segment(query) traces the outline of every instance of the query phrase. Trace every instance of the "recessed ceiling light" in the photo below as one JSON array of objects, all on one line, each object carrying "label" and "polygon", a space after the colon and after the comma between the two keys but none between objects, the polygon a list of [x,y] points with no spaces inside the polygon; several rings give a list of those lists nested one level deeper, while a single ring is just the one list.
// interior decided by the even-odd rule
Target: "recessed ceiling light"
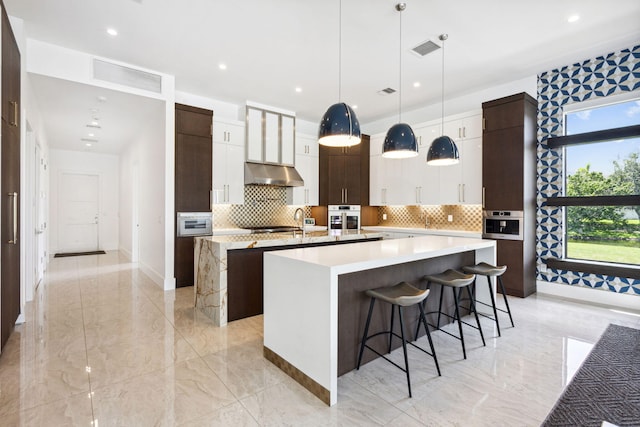
[{"label": "recessed ceiling light", "polygon": [[300,87],[296,87],[295,90],[298,94],[299,93],[303,91],[302,90]]},{"label": "recessed ceiling light", "polygon": [[93,133],[89,133],[88,135],[89,137],[93,137],[96,135]]},{"label": "recessed ceiling light", "polygon": [[353,108],[351,109],[358,109],[358,107],[359,106],[355,105],[350,106]]},{"label": "recessed ceiling light", "polygon": [[93,145],[90,143],[86,143],[85,146],[90,147]]},{"label": "recessed ceiling light", "polygon": [[104,96],[98,96],[97,98],[99,102],[103,103],[107,101],[107,98]]},{"label": "recessed ceiling light", "polygon": [[118,35],[118,31],[116,29],[109,27],[111,28],[107,28],[107,33],[111,36],[116,36]]},{"label": "recessed ceiling light", "polygon": [[572,15],[568,17],[567,21],[570,23],[572,23],[577,21],[581,18],[580,17],[579,15]]},{"label": "recessed ceiling light", "polygon": [[97,120],[93,120],[91,123],[91,125],[95,126],[99,125],[99,124]]},{"label": "recessed ceiling light", "polygon": [[421,86],[421,83],[419,82],[414,82],[413,85],[413,87],[417,88]]},{"label": "recessed ceiling light", "polygon": [[225,70],[227,69],[227,65],[223,63],[220,63],[218,67],[219,67],[220,70]]}]

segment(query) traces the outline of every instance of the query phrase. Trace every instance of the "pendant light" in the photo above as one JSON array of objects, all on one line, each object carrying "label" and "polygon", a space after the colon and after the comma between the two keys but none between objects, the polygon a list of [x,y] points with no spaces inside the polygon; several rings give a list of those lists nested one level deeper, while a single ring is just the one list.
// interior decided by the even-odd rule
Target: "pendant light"
[{"label": "pendant light", "polygon": [[418,147],[415,135],[411,127],[407,124],[401,122],[402,95],[402,16],[401,12],[406,9],[406,3],[398,3],[395,8],[400,14],[400,42],[399,91],[399,123],[392,126],[387,132],[383,145],[383,151],[382,156],[386,158],[392,158],[397,159],[414,157],[418,155]]},{"label": "pendant light", "polygon": [[[332,147],[347,147],[359,144],[361,141],[360,125],[354,111],[350,106],[343,102],[338,102],[330,106],[325,113],[322,118],[319,126],[318,139],[319,144]],[[338,97],[340,101],[341,95],[341,54],[342,22],[341,18],[342,14],[342,1],[340,0],[340,9],[339,14],[340,18],[339,33],[339,90]]]},{"label": "pendant light", "polygon": [[444,135],[444,77],[445,73],[444,64],[444,43],[448,38],[448,34],[441,34],[438,39],[442,41],[442,100],[441,105],[442,111],[441,136],[433,140],[429,148],[427,156],[427,165],[433,165],[440,166],[457,164],[459,161],[459,151],[454,141],[448,136]]}]

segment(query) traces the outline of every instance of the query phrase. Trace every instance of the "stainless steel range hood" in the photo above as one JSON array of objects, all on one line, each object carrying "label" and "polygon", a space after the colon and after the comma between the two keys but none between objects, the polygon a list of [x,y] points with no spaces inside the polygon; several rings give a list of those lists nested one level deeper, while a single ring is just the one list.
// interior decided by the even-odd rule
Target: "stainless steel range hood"
[{"label": "stainless steel range hood", "polygon": [[293,187],[296,186],[303,186],[304,182],[302,178],[295,168],[290,166],[246,162],[244,171],[245,179],[245,184],[252,184],[269,185]]}]

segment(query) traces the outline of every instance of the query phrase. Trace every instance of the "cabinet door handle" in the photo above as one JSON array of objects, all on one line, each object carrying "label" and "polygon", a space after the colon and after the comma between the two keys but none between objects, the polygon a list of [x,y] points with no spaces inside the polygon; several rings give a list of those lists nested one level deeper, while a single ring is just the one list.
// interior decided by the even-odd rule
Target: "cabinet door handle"
[{"label": "cabinet door handle", "polygon": [[345,188],[345,198],[344,203],[348,203],[348,190],[349,189]]},{"label": "cabinet door handle", "polygon": [[7,242],[10,244],[14,244],[14,245],[18,243],[18,204],[17,200],[18,194],[17,192],[8,193],[8,195],[12,201],[12,239]]},{"label": "cabinet door handle", "polygon": [[483,185],[482,190],[482,208],[485,208],[485,188]]},{"label": "cabinet door handle", "polygon": [[466,126],[463,126],[462,130],[463,132],[462,136],[465,138],[466,138]]},{"label": "cabinet door handle", "polygon": [[458,130],[459,138],[463,137],[462,136],[462,128],[459,127]]},{"label": "cabinet door handle", "polygon": [[465,202],[465,185],[463,182],[462,187],[462,202]]},{"label": "cabinet door handle", "polygon": [[461,184],[458,184],[458,201],[461,202],[462,202],[461,190],[462,186]]},{"label": "cabinet door handle", "polygon": [[18,127],[18,103],[15,101],[10,101],[13,111],[13,121],[9,124],[12,126]]}]

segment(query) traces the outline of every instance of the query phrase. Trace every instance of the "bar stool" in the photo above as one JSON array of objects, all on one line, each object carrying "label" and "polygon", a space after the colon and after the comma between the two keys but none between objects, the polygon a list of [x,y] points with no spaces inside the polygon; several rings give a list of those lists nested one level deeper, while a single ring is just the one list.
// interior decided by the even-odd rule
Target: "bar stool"
[{"label": "bar stool", "polygon": [[[359,352],[357,368],[359,370],[361,363],[363,352],[365,347],[382,357],[406,373],[409,394],[412,398],[410,377],[407,353],[407,343],[424,352],[433,357],[439,377],[441,375],[439,366],[431,337],[427,325],[422,302],[425,301],[430,291],[428,290],[420,290],[405,282],[402,282],[398,284],[390,287],[384,287],[365,291],[366,295],[371,297],[370,305],[360,348]],[[405,337],[402,308],[416,304],[420,307],[420,319],[426,328],[431,352],[425,350],[411,342],[408,342]],[[404,355],[405,366],[404,368],[394,362],[365,343],[369,340],[377,335],[389,334],[389,344],[388,353],[391,352],[392,337],[395,336],[401,339]],[[376,299],[386,302],[392,305],[391,318],[391,325],[389,331],[384,331],[368,336],[369,327],[372,314]],[[393,330],[395,306],[397,309],[399,318],[401,335],[396,334]]]},{"label": "bar stool", "polygon": [[[482,262],[473,266],[466,266],[462,268],[464,272],[472,274],[485,276],[489,287],[489,291],[491,299],[491,305],[488,304],[481,301],[474,301],[477,303],[492,307],[494,314],[494,318],[483,314],[482,315],[495,321],[497,326],[498,336],[501,336],[501,334],[497,311],[500,311],[504,313],[508,313],[512,327],[514,327],[514,325],[505,290],[501,277],[507,269],[507,266],[494,266],[484,262]],[[499,308],[497,308],[491,285],[491,277],[497,277],[497,281],[500,287],[500,290],[503,296],[506,307],[506,310]]]},{"label": "bar stool", "polygon": [[[483,345],[486,346],[484,337],[477,312],[474,305],[470,287],[475,282],[475,275],[471,274],[465,274],[453,269],[449,269],[444,272],[434,275],[428,275],[423,277],[427,282],[427,288],[432,283],[436,283],[441,285],[440,299],[439,304],[437,325],[431,325],[445,333],[461,341],[464,359],[466,359],[466,351],[462,325],[463,324],[479,330]],[[467,290],[470,302],[469,310],[473,312],[476,320],[477,327],[461,320],[460,311],[460,295],[463,289]],[[442,312],[443,297],[445,286],[452,289],[455,305],[455,316],[452,316],[447,313]],[[447,331],[440,329],[440,320],[442,314],[458,322],[459,337]],[[416,338],[421,326],[419,322],[416,331]]]}]

